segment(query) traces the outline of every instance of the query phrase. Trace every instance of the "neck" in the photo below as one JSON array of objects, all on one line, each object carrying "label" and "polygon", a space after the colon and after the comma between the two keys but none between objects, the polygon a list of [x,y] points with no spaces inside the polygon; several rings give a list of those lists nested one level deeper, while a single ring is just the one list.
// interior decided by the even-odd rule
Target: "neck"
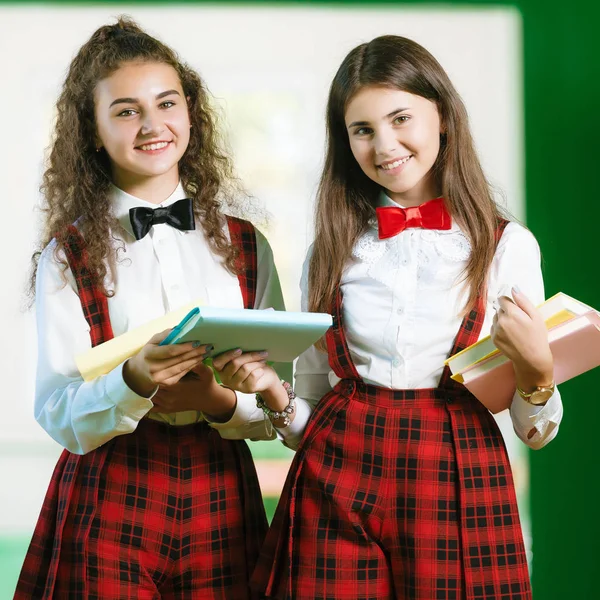
[{"label": "neck", "polygon": [[136,176],[128,173],[126,177],[121,176],[117,173],[113,173],[114,184],[123,191],[135,197],[154,204],[160,204],[171,196],[179,183],[179,176],[178,169],[174,169],[169,172],[161,175],[152,177],[142,176]]},{"label": "neck", "polygon": [[406,208],[418,206],[428,201],[441,196],[441,187],[431,176],[427,176],[420,181],[416,186],[404,192],[395,192],[386,189],[386,194],[395,202]]}]

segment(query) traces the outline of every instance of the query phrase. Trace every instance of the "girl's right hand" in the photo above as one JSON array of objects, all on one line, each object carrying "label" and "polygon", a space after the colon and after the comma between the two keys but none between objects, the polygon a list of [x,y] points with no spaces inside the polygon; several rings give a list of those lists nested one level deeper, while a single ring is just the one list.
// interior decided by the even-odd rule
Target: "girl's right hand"
[{"label": "girl's right hand", "polygon": [[140,396],[149,397],[159,385],[168,386],[175,384],[202,361],[206,357],[208,345],[200,345],[194,347],[198,342],[160,346],[160,342],[169,334],[171,330],[166,330],[153,336],[145,346],[135,355],[125,362],[123,369],[123,377],[126,384],[129,388]]}]

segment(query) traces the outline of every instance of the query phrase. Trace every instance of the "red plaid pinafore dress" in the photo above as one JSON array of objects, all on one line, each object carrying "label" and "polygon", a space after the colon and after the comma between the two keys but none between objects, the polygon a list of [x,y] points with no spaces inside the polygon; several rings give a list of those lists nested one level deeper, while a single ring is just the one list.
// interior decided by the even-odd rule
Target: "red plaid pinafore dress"
[{"label": "red plaid pinafore dress", "polygon": [[[392,390],[364,383],[356,371],[346,340],[343,323],[342,296],[339,290],[333,311],[334,325],[326,334],[330,366],[341,381],[320,401],[310,420],[294,460],[251,584],[268,597],[298,600],[380,600],[392,598],[407,600],[531,600],[527,565],[510,465],[502,436],[491,414],[462,386],[451,380],[447,366],[436,389]],[[476,307],[464,318],[450,353],[454,354],[478,340],[484,317],[484,302],[480,298]],[[498,240],[506,224],[499,227]]]},{"label": "red plaid pinafore dress", "polygon": [[[240,600],[250,599],[249,580],[267,529],[267,523],[254,465],[246,441],[223,439],[205,423],[177,427],[144,418],[133,433],[116,437],[96,450],[82,456],[64,450],[55,469],[19,579],[15,599],[104,600],[121,598],[150,599],[168,598],[182,600],[234,598]],[[86,263],[85,243],[73,226],[69,231],[65,251],[74,275],[94,346],[113,338],[106,297],[91,285]],[[227,219],[232,242],[238,245],[244,266],[238,277],[246,308],[254,308],[257,264],[255,233],[250,223],[236,219]]]}]

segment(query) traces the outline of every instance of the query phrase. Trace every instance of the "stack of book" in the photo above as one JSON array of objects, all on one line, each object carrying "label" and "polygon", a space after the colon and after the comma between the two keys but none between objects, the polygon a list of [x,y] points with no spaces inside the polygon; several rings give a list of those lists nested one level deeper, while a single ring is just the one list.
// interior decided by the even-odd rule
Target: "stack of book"
[{"label": "stack of book", "polygon": [[[538,307],[546,324],[550,346],[554,360],[554,370],[555,382],[559,384],[600,365],[600,314],[594,309],[563,293],[558,293]],[[494,414],[510,407],[516,388],[515,377],[512,362],[498,350],[489,336],[449,358],[446,362],[452,373],[452,379],[462,383]]]}]

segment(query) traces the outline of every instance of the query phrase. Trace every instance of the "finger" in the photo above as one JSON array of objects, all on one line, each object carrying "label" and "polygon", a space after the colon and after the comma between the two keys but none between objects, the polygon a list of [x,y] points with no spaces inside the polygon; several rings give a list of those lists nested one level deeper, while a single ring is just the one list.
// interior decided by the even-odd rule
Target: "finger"
[{"label": "finger", "polygon": [[259,362],[246,363],[240,367],[236,373],[231,378],[232,382],[237,386],[241,386],[248,383],[252,380],[257,381],[264,373],[265,361],[257,361]]},{"label": "finger", "polygon": [[505,296],[501,296],[497,298],[497,302],[498,308],[497,313],[508,313],[516,304],[509,298]]},{"label": "finger", "polygon": [[220,371],[231,361],[242,354],[242,350],[238,348],[220,354],[214,357],[212,363],[214,368],[218,371]]},{"label": "finger", "polygon": [[187,342],[184,344],[171,344],[167,346],[157,346],[152,344],[146,347],[145,356],[151,360],[167,360],[178,357],[180,358],[187,353],[193,353],[197,355],[206,354],[212,350],[213,346],[210,344],[198,344],[198,342]]},{"label": "finger", "polygon": [[155,344],[157,345],[162,341],[171,333],[172,329],[167,329],[153,335],[147,343],[150,344]]},{"label": "finger", "polygon": [[242,366],[249,363],[265,361],[268,356],[268,352],[264,351],[258,352],[250,352],[244,353],[240,355],[232,360],[226,365],[225,370],[231,366],[234,366],[236,371]]},{"label": "finger", "polygon": [[202,360],[202,358],[192,358],[156,372],[153,376],[156,382],[171,386],[180,379]]},{"label": "finger", "polygon": [[264,367],[264,360],[255,361],[257,360],[252,361],[243,356],[228,363],[220,373],[223,377],[240,382],[247,378],[248,374],[252,371],[256,364],[261,363]]},{"label": "finger", "polygon": [[247,352],[243,353],[241,349],[237,349],[222,353],[213,358],[213,366],[219,371],[225,368],[225,366],[235,360],[236,364],[240,365],[249,362],[264,360],[268,357],[268,352],[262,351]]},{"label": "finger", "polygon": [[203,346],[191,349],[176,356],[160,358],[160,354],[152,352],[145,356],[146,361],[148,365],[148,370],[152,373],[157,373],[166,369],[168,369],[184,362],[195,359],[199,361],[203,360],[208,356],[203,351]]},{"label": "finger", "polygon": [[514,300],[516,305],[524,311],[527,315],[533,319],[539,316],[537,308],[523,292],[521,292],[518,286],[514,286],[512,291]]}]

